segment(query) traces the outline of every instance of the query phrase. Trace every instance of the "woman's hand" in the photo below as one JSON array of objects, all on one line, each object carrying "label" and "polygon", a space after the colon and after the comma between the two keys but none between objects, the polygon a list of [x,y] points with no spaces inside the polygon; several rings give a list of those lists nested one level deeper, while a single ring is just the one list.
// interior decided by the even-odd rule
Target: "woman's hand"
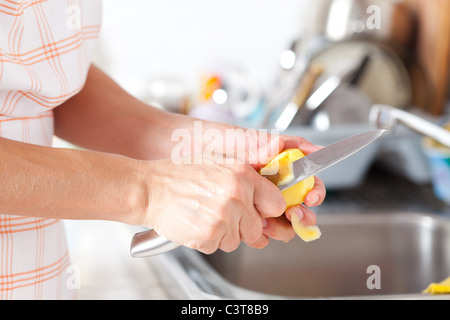
[{"label": "woman's hand", "polygon": [[[291,240],[295,237],[295,233],[290,222],[292,214],[297,214],[306,225],[315,225],[317,220],[315,213],[308,208],[322,205],[326,195],[326,188],[321,178],[315,177],[315,184],[313,189],[305,196],[304,204],[291,207],[286,211],[284,215],[274,218],[267,219],[266,224],[263,231],[265,235],[276,240],[287,242]],[[254,166],[256,170],[260,170],[267,163],[284,150],[292,148],[298,148],[306,155],[315,152],[321,148],[300,137],[280,135],[266,135],[263,133],[257,136],[259,141],[258,154],[259,162]]]},{"label": "woman's hand", "polygon": [[264,247],[268,242],[268,238],[264,233],[264,227],[266,219],[277,218],[283,215],[285,208],[284,199],[277,187],[268,180],[259,175],[250,165],[242,164],[218,164],[206,159],[204,164],[175,164],[170,160],[143,162],[141,168],[150,179],[150,185],[148,206],[143,219],[143,225],[152,227],[161,235],[177,243],[208,254],[220,249],[226,252],[230,252],[236,249],[242,241],[254,247]]},{"label": "woman's hand", "polygon": [[[287,242],[296,236],[289,221],[292,213],[300,214],[307,224],[315,224],[316,216],[308,207],[320,205],[325,197],[325,188],[323,182],[317,178],[314,188],[305,198],[305,205],[292,207],[285,213],[286,205],[279,189],[268,180],[258,174],[258,170],[283,150],[289,148],[298,148],[307,154],[316,151],[318,147],[303,139],[297,137],[279,136],[257,134],[248,136],[256,140],[243,144],[245,153],[237,148],[227,148],[237,153],[224,156],[219,153],[219,148],[209,148],[208,153],[203,155],[199,164],[193,164],[194,155],[190,155],[176,161],[169,159],[142,163],[150,180],[149,203],[143,219],[145,225],[153,228],[161,235],[175,242],[205,253],[211,253],[219,249],[228,252],[235,250],[242,241],[253,248],[264,248],[268,243],[270,238]],[[209,157],[211,149],[216,152],[213,157]],[[223,147],[227,143],[216,145]]]},{"label": "woman's hand", "polygon": [[[266,134],[254,131],[243,144],[238,144],[237,152],[228,153],[230,143],[242,142],[240,133],[243,129],[224,124],[202,121],[185,116],[166,112],[152,107],[138,100],[126,92],[98,68],[92,66],[88,75],[86,84],[81,92],[59,107],[55,109],[55,129],[59,137],[85,148],[106,153],[120,154],[133,159],[140,159],[146,175],[136,182],[152,193],[143,197],[152,202],[146,208],[146,215],[137,219],[139,223],[145,221],[147,226],[155,225],[158,230],[172,240],[186,243],[190,240],[193,247],[198,246],[203,248],[202,239],[206,241],[205,250],[210,252],[215,246],[228,250],[235,245],[228,245],[228,239],[237,238],[228,234],[221,243],[212,244],[212,240],[202,232],[197,238],[195,229],[191,230],[187,227],[195,224],[195,211],[200,221],[199,226],[203,225],[200,212],[206,213],[204,223],[218,223],[222,228],[226,227],[237,229],[237,217],[244,217],[241,239],[251,246],[259,248],[266,246],[269,237],[283,241],[288,241],[295,236],[289,221],[292,211],[302,215],[306,223],[315,224],[315,215],[306,207],[317,206],[323,202],[325,195],[325,187],[320,179],[316,179],[316,186],[305,198],[305,206],[291,207],[284,216],[281,211],[281,192],[273,186],[267,187],[267,181],[256,178],[248,180],[248,175],[256,177],[259,169],[286,148],[298,148],[307,155],[319,148],[301,138]],[[201,153],[213,150],[220,154],[227,154],[229,159],[241,159],[238,166],[215,164],[186,166],[173,163],[171,157],[173,151],[180,142],[174,138],[174,132],[181,130],[193,138],[184,155],[188,156],[199,148]],[[116,217],[122,209],[127,212],[133,211],[127,206],[120,208],[111,203],[104,204],[113,207],[105,211],[114,212],[105,218],[135,224],[136,216]],[[226,130],[230,130],[232,139],[225,139],[212,148],[208,138],[214,137],[216,132],[226,138]],[[232,194],[214,196],[217,202],[209,201],[206,192],[200,197],[203,190],[224,190]],[[224,214],[231,210],[232,203],[239,203],[245,213]],[[195,129],[200,122],[203,126],[203,132],[200,136],[200,146],[194,144],[197,136]],[[256,222],[255,209],[258,213],[263,235],[255,241],[255,234],[260,225]],[[220,211],[219,218],[226,221],[215,221],[215,215],[210,210],[218,207],[228,208]],[[261,189],[266,198],[261,200],[263,204],[254,203],[261,197],[255,191]],[[246,190],[246,198],[236,192],[231,192],[235,188],[242,188]],[[237,187],[237,176],[244,176],[247,182]],[[128,201],[140,203],[140,196],[127,196]],[[271,213],[264,211],[269,207],[264,203],[273,201]],[[248,220],[257,223],[255,230],[248,226]],[[153,167],[149,165],[148,159],[155,161]],[[255,185],[255,181],[260,181],[262,186]],[[190,201],[189,195],[194,195],[194,200]],[[252,187],[254,192],[252,200],[251,196]],[[203,232],[212,232],[210,228]],[[119,171],[112,171],[118,176]],[[83,216],[88,216],[88,209]],[[131,187],[124,186],[125,191]],[[152,186],[148,186],[150,178]],[[240,175],[236,172],[246,172]],[[191,177],[191,181],[184,177]],[[268,189],[274,190],[268,193]]]}]

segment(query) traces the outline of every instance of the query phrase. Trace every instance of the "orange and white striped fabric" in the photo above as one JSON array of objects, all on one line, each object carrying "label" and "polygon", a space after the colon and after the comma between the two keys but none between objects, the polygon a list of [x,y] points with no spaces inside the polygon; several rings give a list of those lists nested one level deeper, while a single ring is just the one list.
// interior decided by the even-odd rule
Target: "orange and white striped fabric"
[{"label": "orange and white striped fabric", "polygon": [[[38,145],[51,146],[53,134],[53,109],[80,91],[85,82],[94,48],[95,40],[99,35],[101,20],[101,0],[0,0],[0,137]],[[30,218],[31,213],[24,212],[23,216],[12,216],[5,212],[0,212],[0,299],[74,299],[73,283],[70,282],[70,261],[67,247],[63,222],[59,220]]]}]

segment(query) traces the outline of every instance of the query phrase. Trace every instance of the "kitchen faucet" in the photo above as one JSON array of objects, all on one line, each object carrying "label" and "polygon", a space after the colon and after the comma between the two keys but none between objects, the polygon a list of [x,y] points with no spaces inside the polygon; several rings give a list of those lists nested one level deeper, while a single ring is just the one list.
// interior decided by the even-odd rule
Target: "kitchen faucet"
[{"label": "kitchen faucet", "polygon": [[399,123],[404,125],[414,131],[418,133],[431,138],[450,149],[450,132],[443,128],[431,122],[413,114],[400,109],[385,105],[374,105],[371,109],[369,120],[371,124],[378,128],[382,129],[391,130]]}]

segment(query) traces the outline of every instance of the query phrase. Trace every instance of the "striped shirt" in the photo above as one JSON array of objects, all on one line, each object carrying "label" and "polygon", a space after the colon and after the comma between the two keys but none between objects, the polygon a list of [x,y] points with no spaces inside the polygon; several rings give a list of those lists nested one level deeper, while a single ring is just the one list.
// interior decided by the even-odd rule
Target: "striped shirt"
[{"label": "striped shirt", "polygon": [[[99,35],[101,20],[101,0],[0,0],[0,137],[37,145],[51,146],[53,134],[53,109],[80,91],[85,82],[94,48],[95,40]],[[0,212],[0,299],[73,299],[74,294],[70,262],[63,223],[59,220],[35,218],[25,212],[22,216],[12,216],[5,212]]]}]

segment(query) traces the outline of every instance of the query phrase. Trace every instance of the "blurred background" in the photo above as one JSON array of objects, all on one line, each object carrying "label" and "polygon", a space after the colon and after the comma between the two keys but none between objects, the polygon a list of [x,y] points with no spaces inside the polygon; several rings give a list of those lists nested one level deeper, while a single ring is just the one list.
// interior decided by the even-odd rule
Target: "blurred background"
[{"label": "blurred background", "polygon": [[[424,138],[430,134],[421,123],[399,119],[413,115],[443,128],[448,119],[450,59],[450,21],[445,17],[450,10],[450,1],[445,0],[214,0],[104,0],[104,23],[94,61],[129,92],[141,100],[158,107],[203,119],[231,123],[246,127],[276,130],[283,133],[302,136],[319,145],[327,145],[341,138],[367,130],[374,126],[390,125],[391,132],[386,139],[345,162],[327,170],[322,176],[329,190],[351,189],[360,185],[374,162],[382,163],[385,169],[418,185],[428,184],[433,180],[428,151],[423,148]],[[388,109],[373,108],[379,104],[388,105]],[[450,156],[445,153],[440,157],[447,160]]]},{"label": "blurred background", "polygon": [[194,0],[190,1],[176,0],[159,1],[155,0],[104,0],[104,23],[96,58],[96,62],[105,69],[128,91],[140,97],[148,97],[152,81],[164,80],[183,83],[190,91],[198,90],[201,75],[226,65],[244,69],[245,74],[263,88],[271,87],[279,67],[279,56],[303,30],[301,17],[310,0],[213,0]]}]

